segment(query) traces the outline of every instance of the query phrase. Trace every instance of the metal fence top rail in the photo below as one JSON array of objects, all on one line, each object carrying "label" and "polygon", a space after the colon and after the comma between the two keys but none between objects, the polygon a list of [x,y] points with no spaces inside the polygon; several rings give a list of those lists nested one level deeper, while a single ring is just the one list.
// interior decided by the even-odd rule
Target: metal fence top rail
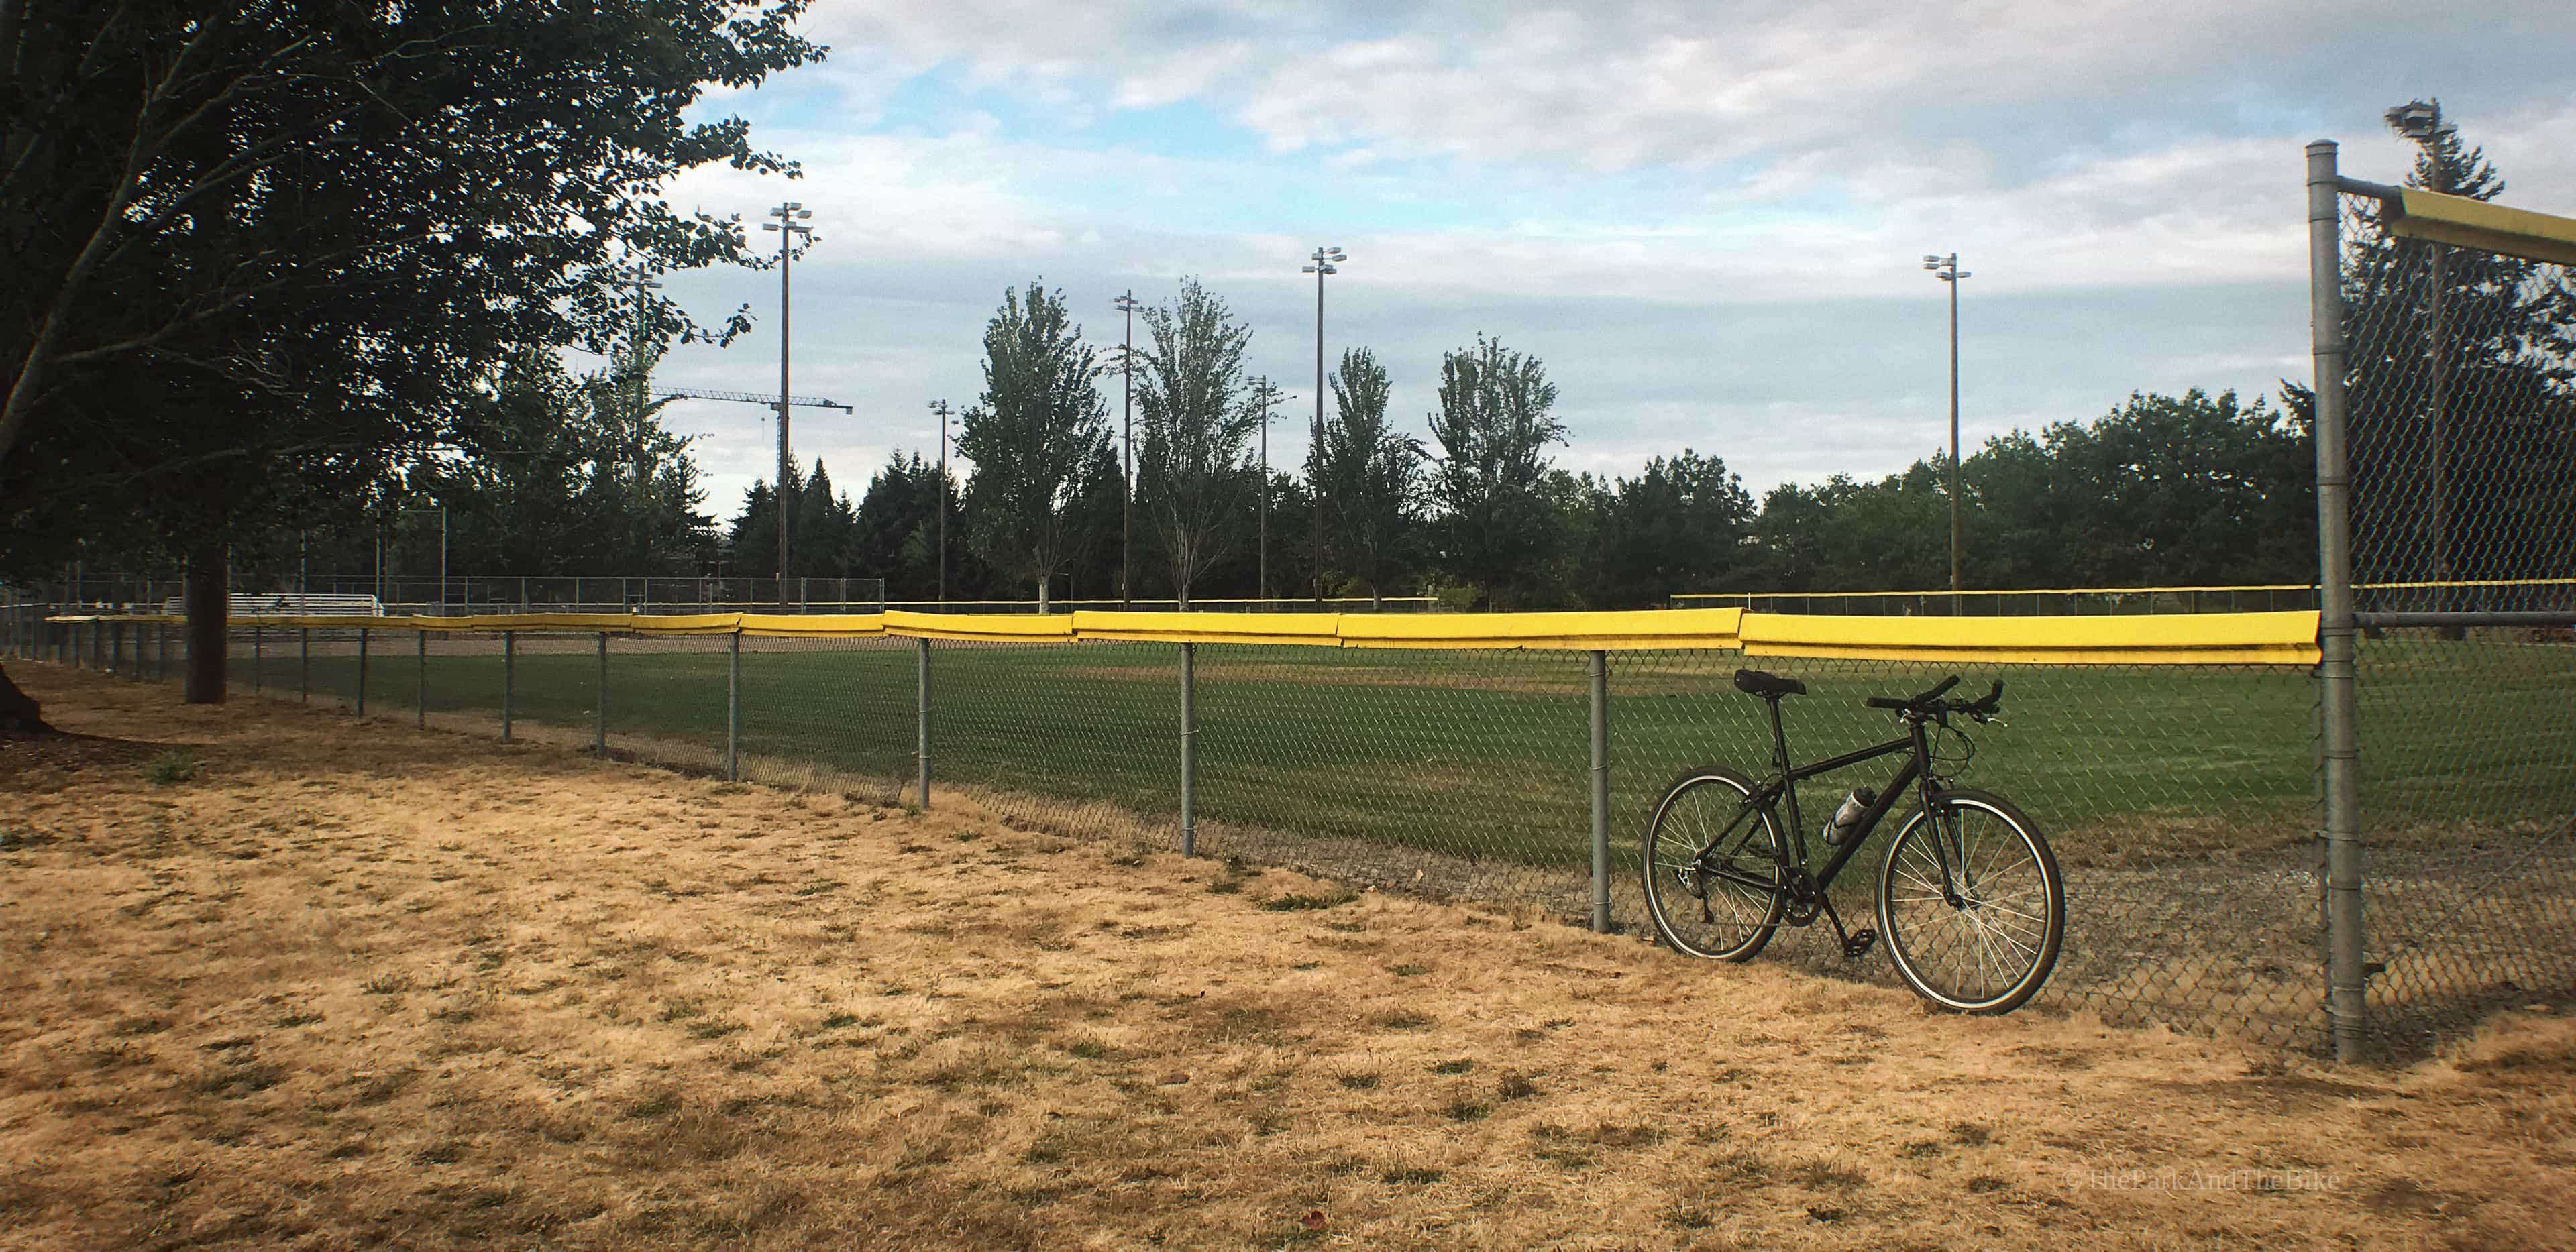
[{"label": "metal fence top rail", "polygon": [[[722,613],[668,616],[570,613],[401,617],[283,616],[233,620],[234,626],[454,633],[549,632],[644,635],[733,635],[797,638],[895,637],[969,642],[1064,643],[1091,640],[1373,648],[1585,651],[1690,649],[1739,651],[1751,656],[1836,657],[1970,664],[2313,665],[2319,660],[2317,611],[2150,615],[2042,616],[1997,619],[1826,617],[1713,608],[1606,612],[1367,614],[1263,614],[1090,611],[1046,615],[910,613],[823,615]],[[167,614],[50,616],[52,622],[185,622]]]}]

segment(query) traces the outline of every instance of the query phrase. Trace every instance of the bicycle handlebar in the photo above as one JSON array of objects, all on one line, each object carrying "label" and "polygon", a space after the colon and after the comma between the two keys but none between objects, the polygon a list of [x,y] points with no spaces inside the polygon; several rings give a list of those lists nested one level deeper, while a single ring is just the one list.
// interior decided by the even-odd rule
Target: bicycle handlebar
[{"label": "bicycle handlebar", "polygon": [[1894,710],[1926,708],[1941,696],[1958,685],[1961,680],[1958,675],[1952,675],[1933,688],[1909,698],[1901,699],[1878,697],[1867,698],[1867,707]]},{"label": "bicycle handlebar", "polygon": [[1954,674],[1932,688],[1909,698],[1870,697],[1864,701],[1868,708],[1899,711],[1931,716],[1962,713],[1982,721],[1992,716],[1998,708],[2004,684],[1998,679],[1984,698],[1974,701],[1940,699],[1961,682],[1960,677]]}]

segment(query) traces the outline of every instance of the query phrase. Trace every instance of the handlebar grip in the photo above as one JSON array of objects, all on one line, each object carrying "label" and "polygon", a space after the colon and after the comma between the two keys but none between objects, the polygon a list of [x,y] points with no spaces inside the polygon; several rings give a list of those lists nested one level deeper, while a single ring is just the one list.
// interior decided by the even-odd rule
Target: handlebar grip
[{"label": "handlebar grip", "polygon": [[1952,675],[1933,688],[1914,698],[1912,702],[1918,704],[1926,703],[1939,697],[1958,685],[1962,679],[1957,675]]},{"label": "handlebar grip", "polygon": [[1866,707],[1875,709],[1900,710],[1910,707],[1910,702],[1902,700],[1879,697],[1870,697],[1865,700]]}]

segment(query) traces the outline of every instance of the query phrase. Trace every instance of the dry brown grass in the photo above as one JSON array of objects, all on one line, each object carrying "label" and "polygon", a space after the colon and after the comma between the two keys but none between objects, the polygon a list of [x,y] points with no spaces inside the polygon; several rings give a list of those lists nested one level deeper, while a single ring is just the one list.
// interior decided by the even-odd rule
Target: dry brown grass
[{"label": "dry brown grass", "polygon": [[[1903,993],[1770,968],[1701,966],[1549,923],[1369,893],[1343,903],[1334,884],[1017,830],[949,801],[927,818],[841,795],[740,786],[279,707],[175,708],[169,693],[17,666],[60,723],[108,741],[0,747],[0,1239],[6,1247],[1360,1247],[2565,1246],[2576,1181],[2576,1020],[2544,1014],[2506,1019],[2457,1052],[2405,1071],[2350,1070],[2081,1019],[1931,1017]],[[2100,1185],[2106,1171],[2237,1178],[2233,1170],[2301,1171],[2302,1189],[2128,1190]],[[148,761],[174,747],[200,763],[187,782],[148,782]]]}]

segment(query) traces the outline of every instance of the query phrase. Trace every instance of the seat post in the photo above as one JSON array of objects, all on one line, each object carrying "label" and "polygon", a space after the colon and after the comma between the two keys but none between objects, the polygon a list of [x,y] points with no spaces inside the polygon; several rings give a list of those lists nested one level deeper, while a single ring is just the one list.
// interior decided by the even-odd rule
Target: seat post
[{"label": "seat post", "polygon": [[1784,775],[1793,768],[1786,742],[1782,711],[1783,696],[1774,694],[1766,697],[1774,735],[1776,768]]}]

